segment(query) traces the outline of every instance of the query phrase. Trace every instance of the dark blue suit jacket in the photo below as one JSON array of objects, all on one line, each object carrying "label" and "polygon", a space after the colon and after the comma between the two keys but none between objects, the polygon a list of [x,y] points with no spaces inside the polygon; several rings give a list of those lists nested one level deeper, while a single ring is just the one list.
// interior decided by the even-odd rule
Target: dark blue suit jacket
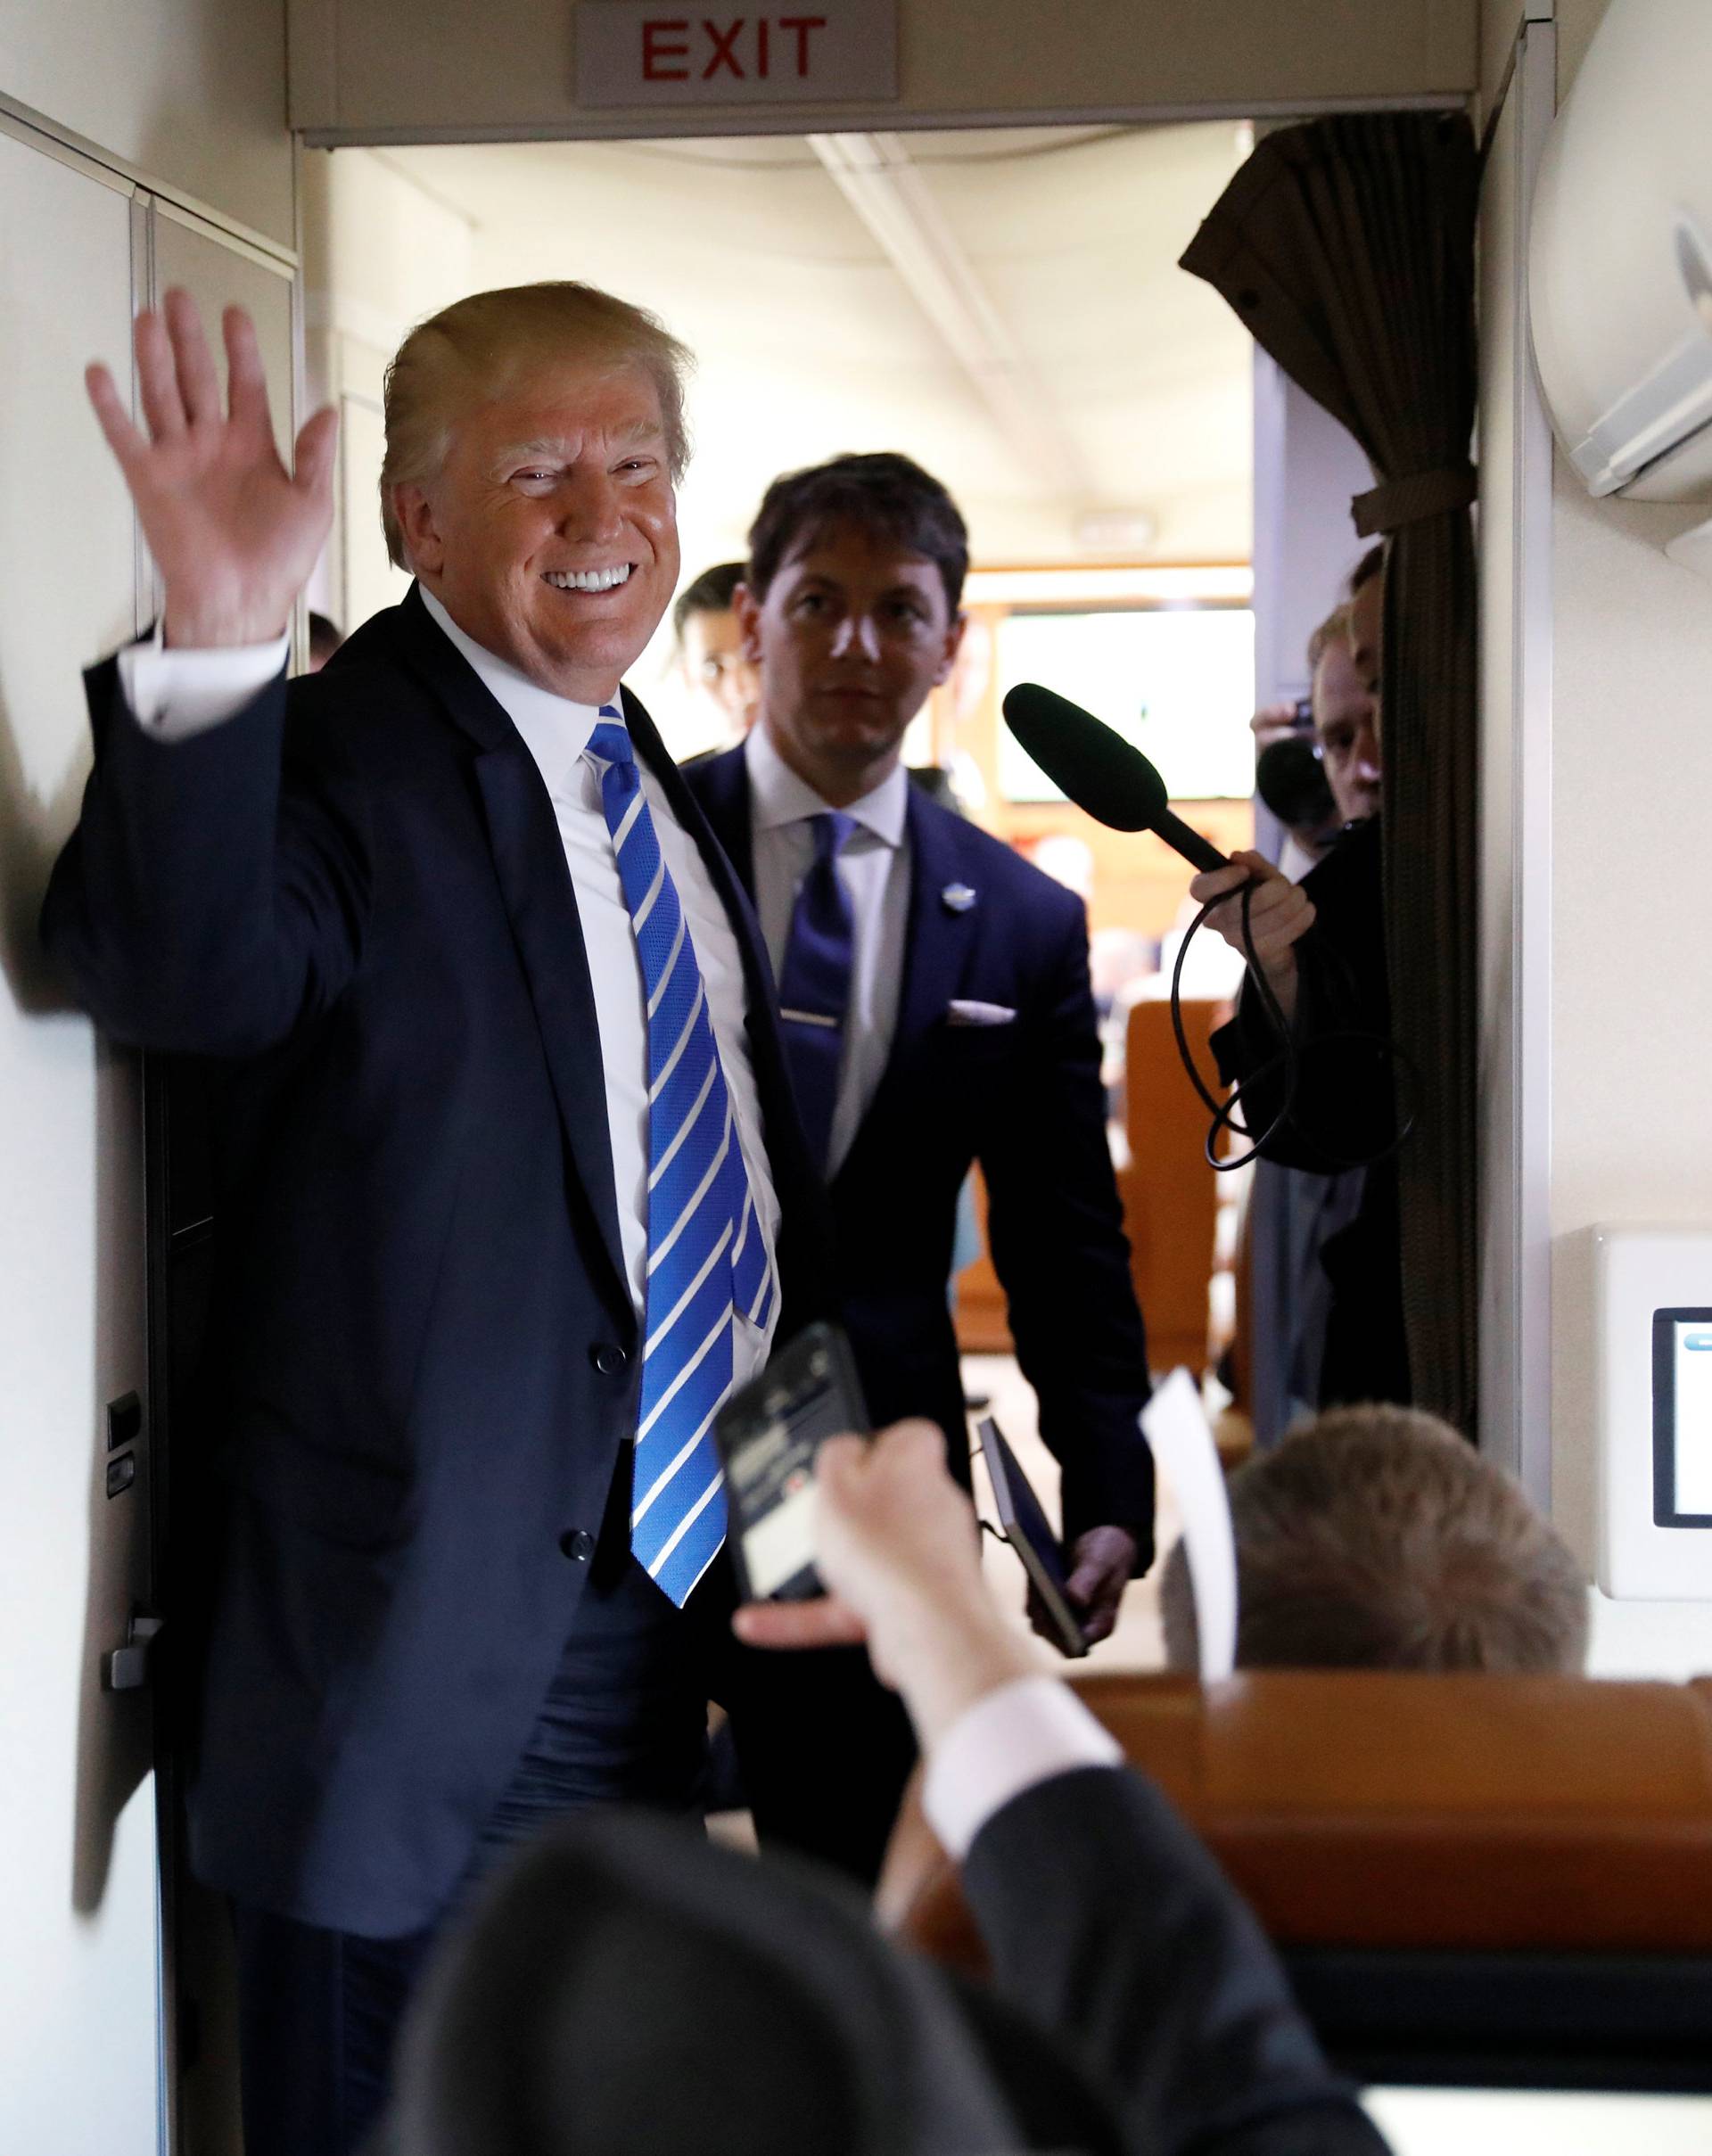
[{"label": "dark blue suit jacket", "polygon": [[[271,686],[231,721],[175,745],[149,739],[128,713],[111,660],[88,677],[97,755],[79,826],[54,869],[44,935],[96,1021],[122,1042],[226,1061],[210,1417],[213,1463],[231,1494],[208,1636],[192,1809],[193,1855],[204,1879],[245,1900],[314,1924],[380,1935],[414,1930],[437,1914],[527,1736],[570,1629],[628,1448],[640,1356],[622,1266],[597,1017],[573,891],[549,798],[522,737],[413,594],[363,627],[320,675]],[[830,1313],[820,1198],[796,1130],[753,917],[644,712],[626,701],[632,735],[706,859],[743,944],[752,1050],[784,1223],[779,1259],[786,1328]]]},{"label": "dark blue suit jacket", "polygon": [[[1041,1436],[1062,1464],[1066,1535],[1108,1522],[1129,1526],[1151,1558],[1153,1462],[1135,1421],[1149,1394],[1145,1347],[1107,1136],[1083,905],[1004,844],[911,787],[907,809],[912,887],[897,1030],[882,1083],[831,1188],[840,1287],[869,1408],[876,1423],[924,1413],[949,1432],[954,1471],[968,1480],[962,1385],[947,1292],[959,1189],[976,1159],[988,1189],[990,1249],[1007,1294],[1018,1362],[1039,1396]],[[750,792],[745,754],[739,749],[692,765],[685,774],[747,889],[753,886]],[[1014,1009],[1015,1022],[989,1027],[947,1025],[952,1000],[977,1000]],[[962,909],[945,898],[961,885],[975,895]]]},{"label": "dark blue suit jacket", "polygon": [[1041,2062],[1001,2024],[983,2033],[1000,2086],[1032,2126],[1024,2146],[1044,2149],[1117,2147],[1144,2156],[1389,2156],[1386,2144],[1347,2085],[1329,2070],[1274,1951],[1250,1910],[1159,1790],[1138,1773],[1096,1767],[1057,1775],[1017,1795],[983,1825],[963,1863],[962,1887],[991,1956],[990,1987],[1031,2032],[1047,2031],[1110,2127],[1097,2138],[1039,2069]]}]

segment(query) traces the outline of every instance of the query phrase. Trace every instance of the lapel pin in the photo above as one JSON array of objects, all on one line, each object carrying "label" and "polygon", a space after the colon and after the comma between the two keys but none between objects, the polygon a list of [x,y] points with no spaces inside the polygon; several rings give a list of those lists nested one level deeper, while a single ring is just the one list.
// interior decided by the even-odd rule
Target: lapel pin
[{"label": "lapel pin", "polygon": [[944,887],[942,893],[942,901],[948,911],[959,914],[966,912],[975,904],[977,893],[971,886],[959,883],[953,883]]}]

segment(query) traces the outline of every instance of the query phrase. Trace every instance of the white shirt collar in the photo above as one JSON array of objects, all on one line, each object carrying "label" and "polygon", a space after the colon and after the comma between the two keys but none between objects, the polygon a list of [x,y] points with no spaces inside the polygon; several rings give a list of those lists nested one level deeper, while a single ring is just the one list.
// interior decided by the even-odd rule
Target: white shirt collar
[{"label": "white shirt collar", "polygon": [[[745,749],[756,827],[773,829],[828,811],[829,805],[785,762],[765,731],[764,722],[758,722],[747,735]],[[903,840],[908,810],[908,777],[901,761],[877,786],[842,811],[891,848],[896,849]]]},{"label": "white shirt collar", "polygon": [[432,593],[418,583],[421,598],[431,617],[455,646],[514,724],[546,779],[550,793],[571,771],[586,749],[600,714],[600,707],[580,704],[542,687],[467,635]]}]

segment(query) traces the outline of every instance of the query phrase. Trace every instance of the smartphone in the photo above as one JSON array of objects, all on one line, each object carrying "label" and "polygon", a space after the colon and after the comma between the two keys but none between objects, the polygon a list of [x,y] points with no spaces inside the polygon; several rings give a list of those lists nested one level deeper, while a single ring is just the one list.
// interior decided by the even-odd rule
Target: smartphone
[{"label": "smartphone", "polygon": [[715,1436],[725,1466],[730,1554],[743,1601],[802,1600],[825,1592],[814,1565],[813,1462],[819,1446],[827,1437],[852,1432],[868,1437],[871,1431],[848,1338],[837,1326],[817,1322],[794,1337],[753,1380],[730,1395],[716,1417]]},{"label": "smartphone", "polygon": [[1002,1533],[1017,1551],[1055,1634],[1057,1643],[1067,1658],[1081,1658],[1090,1650],[1067,1596],[1066,1579],[1058,1542],[1033,1490],[993,1418],[986,1416],[976,1428]]}]

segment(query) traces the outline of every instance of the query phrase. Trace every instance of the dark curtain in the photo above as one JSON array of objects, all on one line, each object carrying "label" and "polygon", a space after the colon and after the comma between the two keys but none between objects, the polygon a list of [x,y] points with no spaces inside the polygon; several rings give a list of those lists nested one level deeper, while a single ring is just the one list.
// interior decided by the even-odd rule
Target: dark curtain
[{"label": "dark curtain", "polygon": [[1469,456],[1477,393],[1472,299],[1478,156],[1465,117],[1406,113],[1334,118],[1271,134],[1235,176],[1182,259],[1182,267],[1214,285],[1284,371],[1346,427],[1368,454],[1378,484],[1352,505],[1358,533],[1388,535],[1382,687],[1387,933],[1394,1031],[1419,1077],[1399,1066],[1399,1097],[1418,1120],[1398,1158],[1404,1315],[1415,1402],[1476,1435],[1477,1305],[1476,699],[1477,588],[1470,511],[1476,484]]}]

